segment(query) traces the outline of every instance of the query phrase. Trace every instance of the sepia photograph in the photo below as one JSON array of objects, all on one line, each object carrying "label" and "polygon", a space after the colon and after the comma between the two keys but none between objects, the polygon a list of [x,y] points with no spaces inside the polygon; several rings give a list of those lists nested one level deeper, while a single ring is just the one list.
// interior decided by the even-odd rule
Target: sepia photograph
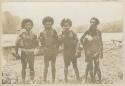
[{"label": "sepia photograph", "polygon": [[122,47],[123,39],[123,6],[122,2],[2,2],[2,33],[1,37],[2,55],[2,84],[43,84],[41,85],[48,84],[81,84],[79,85],[86,84],[119,84],[123,83],[124,69],[123,71],[124,66],[123,62],[123,45]]},{"label": "sepia photograph", "polygon": [[[51,0],[51,2],[120,2],[125,0]],[[50,2],[50,0],[3,0],[3,1],[16,2]]]}]

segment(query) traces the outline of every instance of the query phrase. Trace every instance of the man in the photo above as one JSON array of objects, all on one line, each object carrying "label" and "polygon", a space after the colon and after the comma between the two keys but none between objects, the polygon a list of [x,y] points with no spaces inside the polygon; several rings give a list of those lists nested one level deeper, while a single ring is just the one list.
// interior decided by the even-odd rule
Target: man
[{"label": "man", "polygon": [[38,46],[37,37],[31,30],[33,27],[33,23],[31,19],[26,18],[25,20],[24,18],[21,24],[21,27],[25,29],[25,31],[20,34],[18,40],[16,41],[16,45],[19,49],[20,47],[21,52],[21,56],[22,70],[22,80],[24,84],[25,82],[26,73],[27,63],[29,63],[30,72],[31,82],[32,83],[34,83],[34,74],[35,76],[34,67],[34,49]]},{"label": "man", "polygon": [[68,77],[67,79],[68,72],[68,68],[71,62],[72,62],[73,67],[76,75],[77,80],[81,79],[80,78],[79,75],[79,71],[77,67],[77,58],[76,55],[75,57],[76,53],[77,48],[76,50],[78,42],[77,35],[71,30],[70,29],[72,25],[72,21],[69,19],[63,19],[61,22],[61,26],[63,29],[62,33],[60,37],[60,40],[64,48],[63,53],[64,62],[65,66],[64,70],[65,78],[65,82],[68,82]]},{"label": "man", "polygon": [[57,33],[55,29],[54,30],[52,26],[54,23],[54,21],[52,17],[51,17],[48,16],[44,18],[42,24],[43,22],[44,28],[44,30],[40,33],[40,37],[39,37],[41,45],[42,48],[43,46],[44,52],[44,66],[45,64],[44,69],[44,82],[48,81],[47,80],[48,66],[49,68],[49,62],[51,62],[52,77],[52,82],[55,82],[55,78],[56,70],[55,66],[57,53],[58,51],[58,37]]},{"label": "man", "polygon": [[[81,38],[80,40],[83,46],[85,53],[85,60],[87,63],[86,71],[85,72],[86,80],[87,82],[87,78],[89,71],[90,73],[92,83],[93,81],[94,83],[95,79],[96,74],[98,75],[99,79],[99,83],[101,83],[101,71],[99,65],[99,58],[102,58],[103,56],[103,46],[101,34],[101,30],[100,32],[97,28],[98,23],[99,25],[99,20],[97,18],[93,17],[90,21],[91,25],[89,29],[90,30],[87,30]],[[94,75],[93,72],[93,61],[94,63]]]}]

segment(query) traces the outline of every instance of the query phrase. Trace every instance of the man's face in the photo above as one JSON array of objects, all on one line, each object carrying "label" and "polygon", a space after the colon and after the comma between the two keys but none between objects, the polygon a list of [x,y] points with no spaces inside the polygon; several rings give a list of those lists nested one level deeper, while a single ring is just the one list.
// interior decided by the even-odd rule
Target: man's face
[{"label": "man's face", "polygon": [[91,26],[89,26],[93,29],[95,29],[97,25],[97,24],[96,20],[93,19],[91,20],[90,21]]},{"label": "man's face", "polygon": [[31,22],[27,22],[25,25],[25,29],[28,31],[30,31],[32,29],[33,25],[32,26]]},{"label": "man's face", "polygon": [[71,26],[70,25],[69,23],[64,23],[63,26],[64,31],[65,30],[69,30]]},{"label": "man's face", "polygon": [[44,27],[48,29],[52,28],[52,22],[50,21],[46,21],[44,25]]}]

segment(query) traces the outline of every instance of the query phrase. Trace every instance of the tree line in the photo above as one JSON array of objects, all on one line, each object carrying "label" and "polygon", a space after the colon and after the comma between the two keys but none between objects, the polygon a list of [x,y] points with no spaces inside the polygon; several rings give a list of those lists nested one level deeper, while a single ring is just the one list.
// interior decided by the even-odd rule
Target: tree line
[{"label": "tree line", "polygon": [[[2,22],[3,32],[5,34],[15,34],[17,30],[18,28],[19,30],[20,26],[21,18],[18,16],[16,16],[7,11],[3,12]],[[116,21],[105,23],[100,24],[100,25],[99,29],[103,32],[105,33],[118,32],[122,32],[123,31],[122,27],[123,25],[122,24],[122,20],[118,20]],[[81,26],[73,27],[73,29],[78,33],[84,33],[89,27],[88,26],[90,25],[79,25]],[[61,28],[60,28],[56,30],[58,31],[56,32],[58,32],[59,29],[59,32]],[[40,26],[39,28],[41,28]]]}]

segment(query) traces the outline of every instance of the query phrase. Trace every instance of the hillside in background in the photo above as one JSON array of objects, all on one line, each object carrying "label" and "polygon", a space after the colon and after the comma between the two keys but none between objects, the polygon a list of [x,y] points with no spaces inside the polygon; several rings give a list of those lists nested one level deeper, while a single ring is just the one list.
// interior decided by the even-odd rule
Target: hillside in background
[{"label": "hillside in background", "polygon": [[[3,32],[5,34],[15,34],[17,30],[17,29],[21,28],[20,27],[21,18],[18,16],[16,16],[7,11],[5,12],[3,12],[2,22]],[[105,33],[118,32],[122,32],[122,20],[118,20],[116,21],[105,23],[100,24],[99,27],[100,30]],[[89,25],[79,25],[81,26],[73,27],[73,31],[74,30],[78,33],[82,33],[86,31],[89,27]],[[38,30],[38,32],[40,28],[41,30],[41,26],[35,25],[38,26],[36,30]],[[57,32],[60,32],[62,29],[61,28],[57,28]]]},{"label": "hillside in background", "polygon": [[[120,20],[116,21],[106,23],[100,24],[98,30],[99,28],[102,32],[107,33],[118,32],[122,32],[123,31],[122,26],[122,21]],[[81,33],[85,32],[89,27],[89,25],[82,25],[80,26],[72,28],[76,31],[76,32]]]},{"label": "hillside in background", "polygon": [[103,32],[109,33],[110,32],[122,32],[123,30],[123,26],[122,28],[123,24],[122,26],[122,21],[118,20],[120,21],[116,21],[102,24],[101,26],[100,24],[100,28],[102,31]]},{"label": "hillside in background", "polygon": [[6,34],[15,34],[17,30],[17,28],[21,27],[20,26],[20,22],[21,20],[19,16],[12,15],[10,12],[6,11],[7,12],[3,12],[2,17],[2,21],[3,33]]}]

